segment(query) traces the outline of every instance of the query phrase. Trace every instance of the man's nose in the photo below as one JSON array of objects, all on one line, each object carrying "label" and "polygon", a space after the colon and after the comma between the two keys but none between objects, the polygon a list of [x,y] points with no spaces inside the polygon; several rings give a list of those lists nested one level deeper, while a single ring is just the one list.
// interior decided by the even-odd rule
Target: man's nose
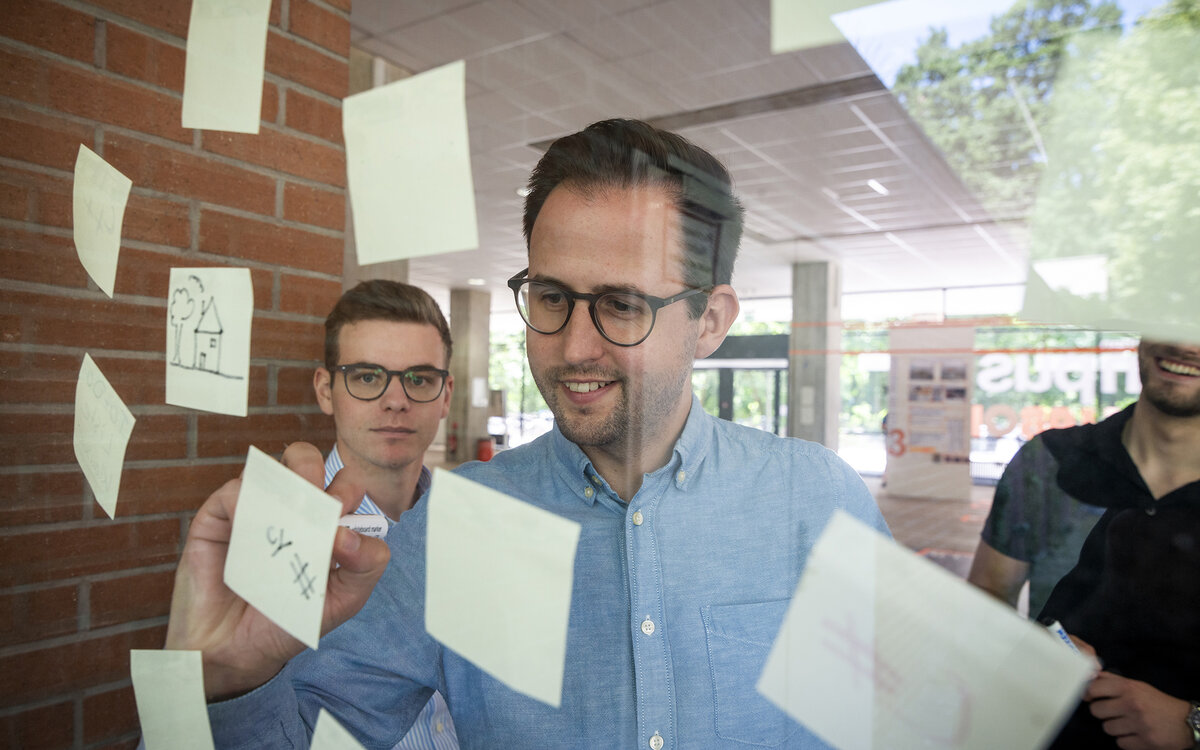
[{"label": "man's nose", "polygon": [[572,300],[575,306],[565,327],[559,334],[564,337],[564,358],[568,363],[587,362],[600,358],[603,354],[605,341],[591,318],[589,303],[584,300]]},{"label": "man's nose", "polygon": [[404,411],[408,409],[412,403],[403,388],[400,376],[393,376],[382,396],[379,398],[381,406],[387,409]]}]

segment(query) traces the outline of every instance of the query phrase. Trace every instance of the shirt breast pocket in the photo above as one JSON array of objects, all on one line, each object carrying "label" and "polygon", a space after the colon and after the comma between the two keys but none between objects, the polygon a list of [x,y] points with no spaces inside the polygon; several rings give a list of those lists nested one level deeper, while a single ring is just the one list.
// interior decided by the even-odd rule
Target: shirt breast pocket
[{"label": "shirt breast pocket", "polygon": [[705,629],[713,690],[716,735],[721,739],[762,747],[777,747],[784,743],[797,729],[798,725],[758,693],[755,686],[788,605],[787,599],[753,603],[704,606],[701,612]]}]

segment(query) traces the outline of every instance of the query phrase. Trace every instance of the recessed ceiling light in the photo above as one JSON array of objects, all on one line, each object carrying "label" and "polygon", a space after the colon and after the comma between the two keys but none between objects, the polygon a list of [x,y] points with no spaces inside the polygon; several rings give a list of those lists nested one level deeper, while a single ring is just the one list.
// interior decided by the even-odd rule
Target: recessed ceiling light
[{"label": "recessed ceiling light", "polygon": [[891,191],[875,179],[869,179],[866,184],[874,191],[883,196],[888,196]]},{"label": "recessed ceiling light", "polygon": [[484,286],[486,283],[486,279],[475,277],[467,280],[467,284],[471,286]]}]

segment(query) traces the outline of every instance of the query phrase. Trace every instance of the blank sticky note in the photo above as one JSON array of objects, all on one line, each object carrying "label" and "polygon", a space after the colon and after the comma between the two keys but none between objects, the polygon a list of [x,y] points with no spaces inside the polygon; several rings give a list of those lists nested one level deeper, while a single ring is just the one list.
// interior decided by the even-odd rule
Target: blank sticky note
[{"label": "blank sticky note", "polygon": [[214,748],[203,687],[201,651],[144,650],[136,649],[130,652],[131,676],[142,734],[147,750],[210,750]]},{"label": "blank sticky note", "polygon": [[118,263],[123,216],[133,182],[81,143],[76,160],[73,185],[73,236],[79,260],[93,281],[111,298],[114,292],[115,278]]},{"label": "blank sticky note", "polygon": [[1048,631],[931,562],[912,553],[840,510],[832,519],[810,554],[806,567],[757,685],[759,692],[827,742],[839,748],[909,749],[938,747],[972,749],[994,748],[1000,736],[1005,747],[1041,747],[1074,707],[1093,667],[1089,660],[1063,645]]},{"label": "blank sticky note", "polygon": [[114,517],[125,453],[136,420],[90,356],[85,353],[81,366],[76,391],[73,445],[76,458],[97,501],[110,518]]},{"label": "blank sticky note", "polygon": [[188,30],[182,116],[182,127],[249,133],[259,133],[267,32],[271,0],[193,0]]},{"label": "blank sticky note", "polygon": [[310,743],[310,750],[364,750],[362,745],[323,708],[321,707]]},{"label": "blank sticky note", "polygon": [[249,268],[172,268],[167,296],[166,337],[166,403],[234,416],[246,416],[248,408],[250,340],[253,311],[253,287]]},{"label": "blank sticky note", "polygon": [[224,581],[233,591],[290,634],[313,649],[317,648],[334,538],[341,513],[341,504],[252,445],[249,450],[243,474],[224,573]]},{"label": "blank sticky note", "polygon": [[477,248],[478,236],[469,148],[465,100],[465,64],[460,61],[344,99],[342,108],[349,190],[358,263],[366,264]]},{"label": "blank sticky note", "polygon": [[581,525],[440,469],[436,471],[429,500],[427,543],[426,626],[432,636],[515,690],[556,707],[560,706],[574,563]]},{"label": "blank sticky note", "polygon": [[860,7],[876,4],[882,0],[771,0],[771,50],[773,54],[843,42],[845,38],[831,19],[833,15]]}]

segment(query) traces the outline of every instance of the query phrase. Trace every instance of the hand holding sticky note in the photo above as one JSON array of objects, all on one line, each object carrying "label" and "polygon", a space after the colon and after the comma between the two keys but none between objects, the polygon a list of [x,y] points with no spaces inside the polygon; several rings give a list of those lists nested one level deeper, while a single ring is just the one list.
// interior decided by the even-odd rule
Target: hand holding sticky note
[{"label": "hand holding sticky note", "polygon": [[575,556],[581,525],[440,469],[435,472],[428,508],[426,603],[426,629],[434,637],[511,688],[556,707],[560,707]]},{"label": "hand holding sticky note", "polygon": [[318,645],[334,539],[341,511],[341,504],[256,448],[251,447],[247,457],[224,572],[224,581],[229,588],[294,637],[315,649]]}]

